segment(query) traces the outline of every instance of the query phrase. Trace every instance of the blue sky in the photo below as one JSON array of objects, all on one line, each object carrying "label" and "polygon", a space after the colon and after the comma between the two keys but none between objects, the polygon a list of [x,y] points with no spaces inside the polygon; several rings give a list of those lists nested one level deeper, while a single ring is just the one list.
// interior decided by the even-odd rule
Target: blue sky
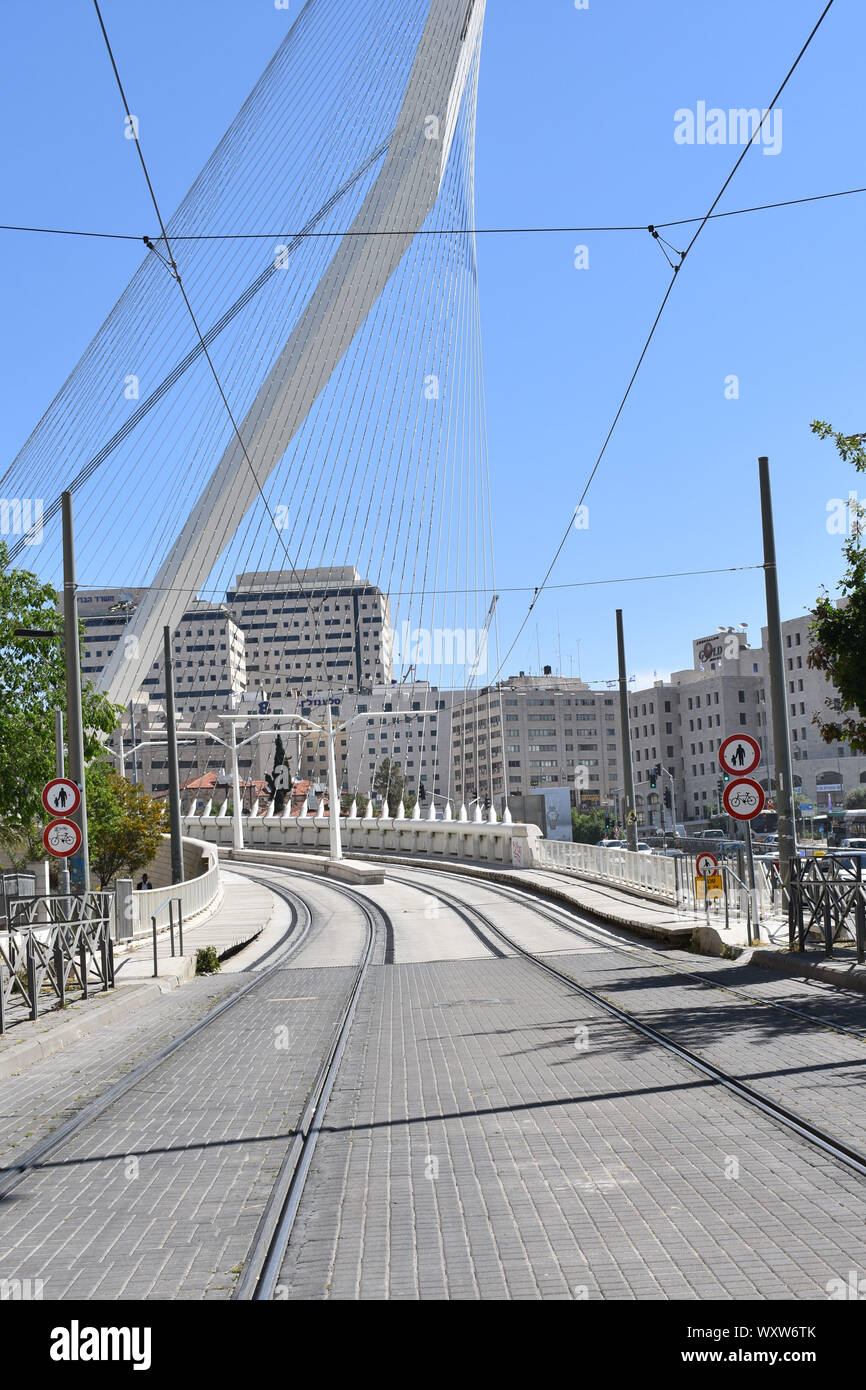
[{"label": "blue sky", "polygon": [[[774,483],[783,616],[795,616],[840,572],[839,537],[826,532],[827,503],[859,483],[807,429],[813,416],[828,418],[845,431],[866,430],[863,374],[865,196],[718,220],[705,229],[688,259],[588,499],[589,527],[571,534],[552,584],[760,562],[756,456],[770,454]],[[611,0],[577,11],[572,0],[488,0],[480,85],[477,151],[478,226],[658,222],[705,212],[740,150],[730,145],[677,145],[674,114],[680,108],[766,106],[818,15],[818,0]],[[479,262],[502,645],[508,646],[528,601],[505,590],[540,582],[601,444],[670,275],[659,249],[642,233],[480,237]],[[4,221],[141,232],[153,225],[140,175],[118,135],[123,122],[93,10],[86,0],[40,5],[7,0],[2,71]],[[153,0],[145,7],[104,0],[104,12],[162,204],[169,211],[177,204],[284,35],[289,14],[266,0]],[[138,246],[4,233],[3,460],[15,455],[139,262]],[[508,667],[537,670],[538,658],[577,674],[597,680],[615,672],[614,609],[624,608],[631,670],[642,675],[688,665],[691,639],[723,623],[748,621],[756,641],[764,614],[762,574],[751,572],[552,591],[539,602]],[[730,208],[864,185],[861,56],[866,40],[866,9],[854,0],[837,0],[781,100],[783,145],[776,155],[752,148],[720,206]],[[588,269],[573,266],[577,243],[589,246]],[[725,378],[739,378],[739,399],[725,399]],[[665,233],[682,247],[688,228]]]}]

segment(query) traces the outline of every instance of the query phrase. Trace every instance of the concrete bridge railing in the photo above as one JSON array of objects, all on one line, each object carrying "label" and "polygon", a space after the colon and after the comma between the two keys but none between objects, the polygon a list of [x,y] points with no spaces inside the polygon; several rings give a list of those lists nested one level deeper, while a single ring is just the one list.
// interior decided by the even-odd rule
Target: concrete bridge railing
[{"label": "concrete bridge railing", "polygon": [[[185,880],[181,885],[168,883],[148,890],[135,890],[129,895],[132,901],[132,936],[147,935],[151,930],[151,918],[170,899],[179,899],[185,924],[218,905],[222,894],[218,851],[202,837],[190,838],[184,834],[183,841]],[[198,872],[191,873],[190,864],[196,862],[196,852]]]},{"label": "concrete bridge railing", "polygon": [[[534,846],[541,838],[541,832],[534,825],[451,820],[434,821],[408,818],[379,818],[341,817],[340,826],[344,856],[390,853],[428,858],[463,859],[513,866],[530,867],[535,860]],[[244,845],[251,849],[296,849],[300,851],[328,853],[329,847],[329,819],[325,817],[257,817],[244,817],[243,827]],[[184,829],[202,840],[227,847],[232,845],[232,821],[229,816],[184,816]]]}]

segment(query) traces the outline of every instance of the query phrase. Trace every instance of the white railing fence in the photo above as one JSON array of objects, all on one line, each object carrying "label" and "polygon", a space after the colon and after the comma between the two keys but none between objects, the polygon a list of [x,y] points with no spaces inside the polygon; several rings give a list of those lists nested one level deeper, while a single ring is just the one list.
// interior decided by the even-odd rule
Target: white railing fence
[{"label": "white railing fence", "polygon": [[151,920],[170,899],[179,900],[184,924],[216,904],[222,893],[218,853],[214,845],[201,840],[194,840],[184,837],[184,848],[198,848],[207,866],[204,872],[186,880],[181,884],[168,884],[157,888],[133,891],[132,897],[134,905],[133,920],[133,935],[137,937],[148,934],[151,929]]},{"label": "white railing fence", "polygon": [[540,840],[534,845],[538,866],[571,871],[588,880],[619,885],[675,904],[677,900],[678,874],[673,860],[664,857],[565,841]]}]

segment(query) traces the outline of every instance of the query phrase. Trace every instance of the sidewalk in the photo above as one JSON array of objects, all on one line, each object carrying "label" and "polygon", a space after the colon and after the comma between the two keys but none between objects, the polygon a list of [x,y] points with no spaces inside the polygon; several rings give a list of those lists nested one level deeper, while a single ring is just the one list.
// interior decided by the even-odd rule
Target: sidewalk
[{"label": "sidewalk", "polygon": [[[171,957],[168,931],[158,935],[158,978],[154,979],[152,941],[145,940],[130,947],[115,947],[115,989],[106,991],[94,991],[88,1001],[78,998],[61,1010],[46,1000],[46,1012],[35,1021],[26,1020],[12,1024],[0,1038],[0,1079],[9,1077],[92,1034],[98,1029],[146,1006],[195,977],[196,952],[201,947],[213,945],[221,958],[247,947],[261,937],[263,945],[272,935],[268,928],[281,916],[282,903],[266,888],[238,874],[223,870],[223,899],[219,909],[198,926],[194,921],[184,931],[184,956]],[[251,963],[245,953],[243,965]]]},{"label": "sidewalk", "polygon": [[[221,960],[251,943],[267,929],[274,914],[276,900],[270,890],[240,874],[221,867],[223,897],[219,908],[199,925],[195,920],[183,929],[184,955],[180,954],[179,932],[175,925],[175,957],[171,953],[171,937],[167,928],[161,928],[157,935],[158,988],[171,989],[195,975],[197,950],[213,945]],[[115,978],[118,985],[154,977],[152,935],[139,939],[131,946],[115,945]]]}]

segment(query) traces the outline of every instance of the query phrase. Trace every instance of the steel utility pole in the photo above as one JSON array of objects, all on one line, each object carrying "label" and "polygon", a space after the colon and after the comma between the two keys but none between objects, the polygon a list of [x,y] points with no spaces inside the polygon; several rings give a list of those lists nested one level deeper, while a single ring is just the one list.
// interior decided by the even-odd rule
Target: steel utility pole
[{"label": "steel utility pole", "polygon": [[330,699],[327,705],[327,746],[329,793],[329,825],[330,857],[331,861],[339,861],[343,859],[341,842],[340,819],[340,797],[336,772],[335,735],[333,725]]},{"label": "steel utility pole", "polygon": [[[63,714],[58,708],[55,712],[55,776],[60,777],[65,777],[64,727]],[[69,869],[66,861],[61,859],[58,863],[58,884],[60,893],[68,894],[70,890],[70,878]]]},{"label": "steel utility pole", "polygon": [[630,729],[628,713],[628,697],[622,610],[617,609],[616,614],[619,681],[620,714],[622,727],[622,750],[626,820],[626,838],[628,849],[636,851],[637,837],[634,783],[631,753]]},{"label": "steel utility pole", "polygon": [[771,489],[768,458],[762,455],[758,461],[762,519],[768,638],[768,660],[775,768],[775,800],[777,815],[780,870],[783,886],[788,889],[791,878],[791,867],[797,852],[792,810],[793,802],[793,782],[779,600]]},{"label": "steel utility pole", "polygon": [[173,661],[170,626],[165,626],[163,630],[164,642],[164,672],[166,699],[166,721],[167,727],[170,825],[172,884],[181,884],[184,880],[177,740],[175,717],[173,678]]},{"label": "steel utility pole", "polygon": [[81,834],[81,843],[77,853],[67,860],[72,891],[81,895],[90,891],[89,853],[87,825],[83,725],[81,695],[80,651],[78,625],[72,507],[72,494],[66,490],[62,495],[63,573],[64,646],[66,683],[68,767],[69,778],[79,786],[81,797],[79,808],[69,817],[78,824]]}]

